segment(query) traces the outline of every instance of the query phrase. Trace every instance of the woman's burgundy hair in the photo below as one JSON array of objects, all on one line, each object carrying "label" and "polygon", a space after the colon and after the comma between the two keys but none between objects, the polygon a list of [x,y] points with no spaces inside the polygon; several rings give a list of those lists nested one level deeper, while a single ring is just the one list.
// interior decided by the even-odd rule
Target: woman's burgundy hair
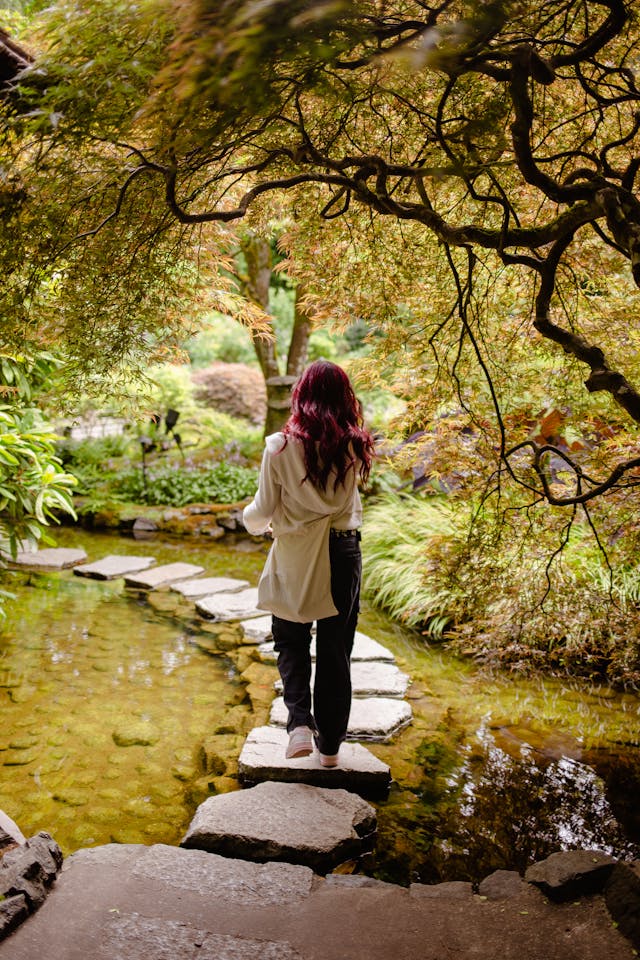
[{"label": "woman's burgundy hair", "polygon": [[288,438],[300,440],[303,445],[306,477],[317,487],[325,491],[331,471],[335,470],[334,490],[345,481],[349,470],[357,467],[364,483],[368,479],[374,450],[373,437],[364,427],[361,408],[347,375],[338,365],[325,360],[318,360],[311,364],[298,379],[292,392],[291,415],[283,429],[285,444]]}]

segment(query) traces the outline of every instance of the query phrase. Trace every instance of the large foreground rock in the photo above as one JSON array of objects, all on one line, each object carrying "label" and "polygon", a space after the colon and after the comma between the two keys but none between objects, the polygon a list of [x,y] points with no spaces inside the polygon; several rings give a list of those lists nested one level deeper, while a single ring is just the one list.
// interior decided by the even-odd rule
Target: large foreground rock
[{"label": "large foreground rock", "polygon": [[344,790],[333,790],[308,786],[304,784],[265,782],[249,789],[208,798],[199,806],[181,846],[254,860],[272,860],[307,865],[320,872],[326,872],[342,862],[358,856],[371,848],[376,827],[376,814],[374,809],[360,797]]},{"label": "large foreground rock", "polygon": [[524,879],[540,888],[543,893],[556,901],[567,901],[576,897],[602,891],[616,863],[614,858],[597,850],[570,850],[555,853],[528,868]]},{"label": "large foreground rock", "polygon": [[384,799],[388,794],[391,779],[389,766],[360,744],[345,743],[340,746],[339,767],[327,769],[321,766],[316,752],[307,757],[285,759],[285,752],[288,736],[283,728],[264,726],[253,729],[247,737],[239,757],[238,771],[241,782],[250,785],[266,781],[287,782],[299,782],[321,787],[346,789],[369,799]]},{"label": "large foreground rock", "polygon": [[[5,847],[0,858],[0,940],[4,939],[44,903],[49,889],[55,880],[63,860],[62,854],[57,844],[49,834],[42,832],[31,838]],[[21,834],[12,830],[10,835],[14,839]]]},{"label": "large foreground rock", "polygon": [[412,895],[414,891],[359,876],[330,875],[324,880],[305,867],[279,863],[258,864],[175,847],[111,845],[80,851],[68,858],[42,908],[0,945],[0,960],[312,960],[445,960],[633,960],[633,949],[614,925],[599,895],[562,905],[552,904],[530,884],[516,897],[495,901],[472,895],[448,895],[448,885],[438,885],[435,899]]},{"label": "large foreground rock", "polygon": [[[353,698],[347,733],[348,740],[364,740],[386,742],[411,722],[412,714],[410,705],[405,701],[396,699],[379,697],[371,697],[360,699]],[[273,703],[270,714],[270,723],[275,726],[286,727],[288,712],[282,697],[278,697]]]}]

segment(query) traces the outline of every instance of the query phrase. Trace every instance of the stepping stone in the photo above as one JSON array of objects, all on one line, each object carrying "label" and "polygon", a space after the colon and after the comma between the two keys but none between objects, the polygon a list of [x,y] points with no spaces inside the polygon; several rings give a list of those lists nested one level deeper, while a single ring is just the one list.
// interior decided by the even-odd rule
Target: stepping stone
[{"label": "stepping stone", "polygon": [[132,587],[150,590],[172,582],[196,576],[204,571],[203,567],[181,562],[177,562],[170,564],[162,565],[146,572],[125,576],[125,585]]},{"label": "stepping stone", "polygon": [[[411,722],[412,714],[410,705],[406,701],[390,698],[373,697],[352,700],[350,716],[347,733],[347,739],[386,742]],[[270,723],[278,727],[286,727],[288,712],[281,696],[273,701],[270,716]]]},{"label": "stepping stone", "polygon": [[[243,621],[241,621],[239,625],[243,631],[247,639],[255,641],[257,643],[262,644],[271,637],[271,628],[272,618],[270,614]],[[271,642],[271,650],[274,646]]]},{"label": "stepping stone", "polygon": [[[402,698],[406,693],[409,681],[409,677],[398,669],[394,664],[372,661],[355,661],[351,667],[352,693],[356,698],[369,697],[389,697]],[[275,683],[276,692],[281,693],[283,688],[282,682],[279,678]],[[312,671],[311,683],[313,686],[315,675],[315,667]]]},{"label": "stepping stone", "polygon": [[197,598],[221,592],[232,593],[240,591],[249,587],[248,581],[231,578],[219,577],[208,577],[206,578],[201,578],[177,581],[170,585],[170,589],[179,593],[186,598]]},{"label": "stepping stone", "polygon": [[395,662],[395,657],[393,653],[377,641],[357,630],[354,639],[354,647],[351,660],[373,661],[377,660],[391,662]]},{"label": "stepping stone", "polygon": [[75,567],[73,571],[75,575],[102,580],[109,580],[124,576],[128,574],[144,570],[155,563],[155,558],[146,556],[120,555],[109,555],[101,560],[88,564],[83,564]]},{"label": "stepping stone", "polygon": [[64,569],[72,567],[87,560],[87,554],[83,549],[77,548],[46,548],[48,549],[19,551],[15,559],[10,558],[8,563],[42,569]]},{"label": "stepping stone", "polygon": [[253,617],[263,616],[265,611],[257,609],[258,593],[258,588],[250,588],[234,593],[217,593],[196,600],[196,609],[202,616],[210,619],[227,621]]},{"label": "stepping stone", "polygon": [[341,789],[327,789],[300,783],[263,782],[255,787],[207,798],[198,808],[181,846],[256,861],[272,860],[304,865],[323,873],[371,849],[376,828],[376,810],[360,797]]},{"label": "stepping stone", "polygon": [[[395,662],[395,656],[386,648],[376,641],[361,632],[356,631],[351,657],[351,661],[382,661],[390,663]],[[266,662],[275,662],[277,658],[274,650],[273,641],[261,643],[258,650],[260,657]],[[315,638],[312,638],[311,647],[311,656],[315,659]]]},{"label": "stepping stone", "polygon": [[316,752],[307,757],[286,759],[284,754],[289,737],[285,729],[263,726],[252,730],[246,739],[239,758],[238,766],[239,780],[247,786],[266,781],[287,782],[301,782],[320,787],[348,789],[366,798],[383,799],[387,797],[391,780],[389,767],[370,752],[367,748],[355,743],[345,743],[341,745],[339,767],[327,769],[321,766]]}]

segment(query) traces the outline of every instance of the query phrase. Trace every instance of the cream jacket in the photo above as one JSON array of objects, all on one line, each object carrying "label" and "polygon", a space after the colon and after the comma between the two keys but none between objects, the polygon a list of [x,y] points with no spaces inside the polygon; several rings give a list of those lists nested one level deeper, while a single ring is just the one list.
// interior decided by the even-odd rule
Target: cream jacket
[{"label": "cream jacket", "polygon": [[355,470],[349,470],[344,487],[340,484],[334,492],[331,477],[324,492],[308,481],[303,482],[306,472],[301,441],[289,439],[283,449],[284,434],[276,433],[266,438],[258,491],[254,499],[243,511],[243,522],[249,532],[255,535],[265,533],[271,524],[274,538],[259,584],[258,608],[267,610],[281,618],[296,622],[309,622],[338,614],[331,596],[331,576],[329,554],[329,528],[354,529],[362,524],[362,509]]}]

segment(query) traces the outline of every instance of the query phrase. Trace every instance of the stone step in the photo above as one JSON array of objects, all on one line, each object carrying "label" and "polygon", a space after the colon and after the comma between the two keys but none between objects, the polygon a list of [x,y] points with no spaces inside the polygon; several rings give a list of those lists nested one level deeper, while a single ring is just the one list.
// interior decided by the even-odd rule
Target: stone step
[{"label": "stone step", "polygon": [[70,568],[87,560],[87,553],[82,548],[46,548],[38,550],[20,550],[15,558],[7,558],[8,564],[46,570]]},{"label": "stone step", "polygon": [[[412,721],[412,711],[410,706],[406,701],[390,698],[372,697],[352,700],[347,736],[347,740],[386,742]],[[286,727],[288,712],[282,697],[278,697],[273,702],[270,714],[270,723],[277,727]]]},{"label": "stone step", "polygon": [[250,588],[238,592],[230,593],[218,593],[196,599],[196,610],[203,617],[220,621],[230,621],[253,617],[260,617],[264,616],[264,611],[257,608],[258,596],[258,588]]},{"label": "stone step", "polygon": [[109,580],[145,570],[155,563],[155,558],[146,556],[124,555],[110,555],[100,560],[87,564],[76,566],[73,571],[75,575],[102,580]]},{"label": "stone step", "polygon": [[271,638],[271,624],[272,618],[270,614],[264,616],[264,610],[261,616],[243,621],[241,621],[239,625],[247,638],[254,641],[258,644],[262,643]]},{"label": "stone step", "polygon": [[325,873],[342,863],[372,849],[376,826],[376,810],[359,796],[344,790],[315,787],[300,783],[263,782],[251,788],[210,797],[199,806],[180,846],[255,861],[281,861],[308,866],[320,873]]},{"label": "stone step", "polygon": [[125,576],[125,584],[130,587],[151,590],[164,585],[168,585],[172,582],[182,580],[196,576],[204,571],[204,567],[182,562],[177,562],[159,566],[145,572]]},{"label": "stone step", "polygon": [[375,756],[365,747],[356,743],[345,743],[341,745],[339,756],[339,766],[335,768],[325,768],[320,765],[318,752],[302,758],[286,759],[284,755],[289,736],[284,728],[264,726],[255,728],[247,736],[239,758],[238,769],[240,781],[247,786],[266,781],[287,782],[303,782],[313,786],[346,789],[370,799],[386,799],[391,779],[389,767]]},{"label": "stone step", "polygon": [[205,577],[178,581],[170,584],[170,590],[177,592],[187,599],[201,597],[223,592],[228,593],[236,593],[249,587],[249,581],[225,577]]},{"label": "stone step", "polygon": [[[381,644],[360,631],[356,631],[351,657],[351,661],[378,661],[390,663],[395,662],[395,656]],[[265,662],[275,663],[277,659],[272,640],[259,644],[258,653]],[[315,637],[312,637],[311,646],[311,657],[315,660],[316,652],[316,646]]]},{"label": "stone step", "polygon": [[[401,698],[405,696],[409,682],[409,677],[398,669],[394,664],[375,661],[354,661],[351,666],[352,695],[357,698],[370,697],[384,697]],[[282,693],[283,687],[282,681],[278,679],[275,683],[275,688],[278,693]],[[315,679],[315,665],[312,669],[311,686],[313,686]]]}]

